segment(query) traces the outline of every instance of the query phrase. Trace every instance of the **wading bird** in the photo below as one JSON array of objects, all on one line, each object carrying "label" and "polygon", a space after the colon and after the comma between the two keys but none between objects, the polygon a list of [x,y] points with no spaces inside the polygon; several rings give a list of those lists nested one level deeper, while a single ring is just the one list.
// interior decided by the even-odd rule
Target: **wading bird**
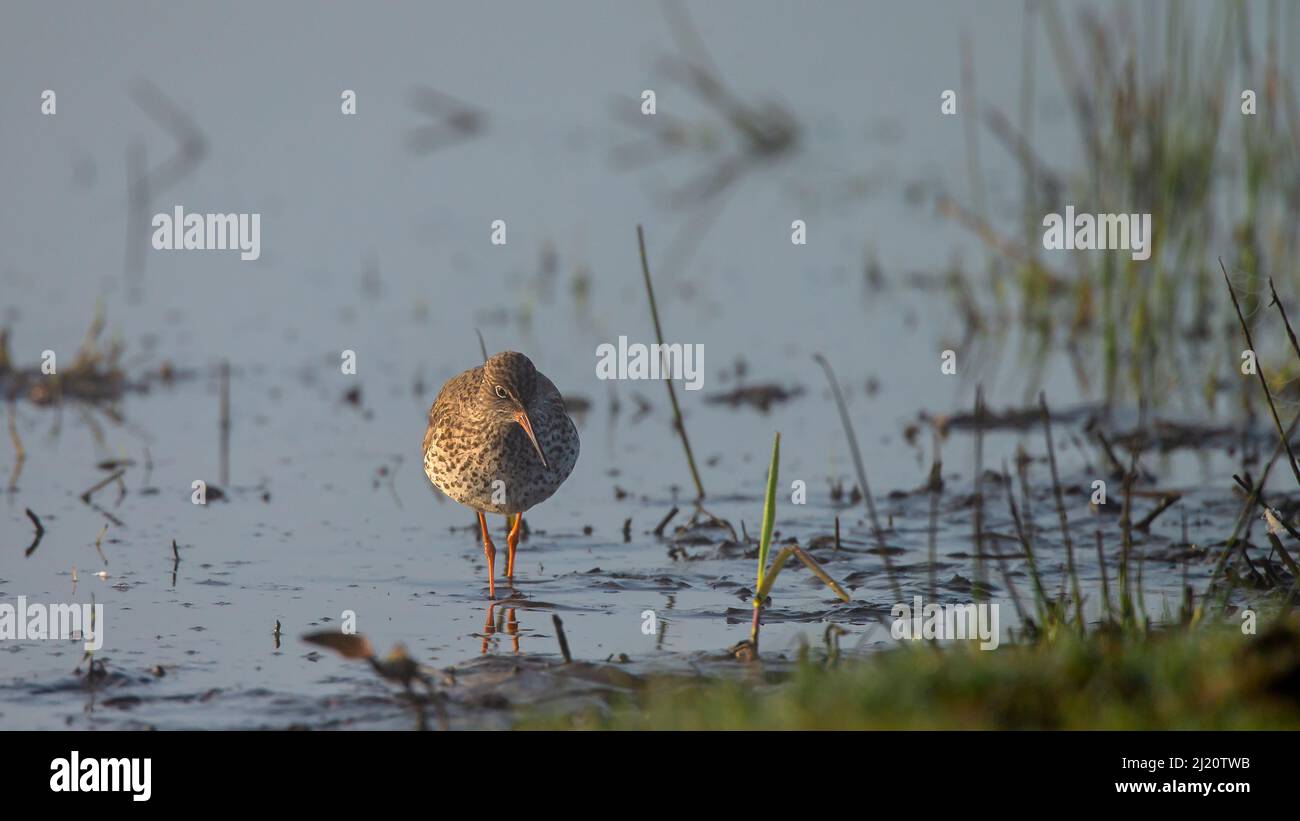
[{"label": "wading bird", "polygon": [[430,410],[423,446],[425,472],[433,485],[454,500],[477,511],[488,569],[489,597],[495,597],[495,547],[489,534],[485,513],[498,513],[514,517],[507,539],[508,549],[506,577],[513,579],[516,553],[523,513],[553,495],[573,470],[579,454],[579,436],[556,386],[522,353],[506,351],[488,358],[484,364],[459,374],[443,386]]}]

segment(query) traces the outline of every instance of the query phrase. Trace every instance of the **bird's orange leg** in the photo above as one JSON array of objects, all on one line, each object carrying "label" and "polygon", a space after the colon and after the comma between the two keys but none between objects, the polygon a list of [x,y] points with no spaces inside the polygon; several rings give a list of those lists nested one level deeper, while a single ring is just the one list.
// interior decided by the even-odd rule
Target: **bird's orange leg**
[{"label": "bird's orange leg", "polygon": [[489,593],[490,598],[494,598],[494,574],[496,550],[490,536],[486,520],[484,513],[480,511],[478,514],[484,546],[484,550],[488,567]]},{"label": "bird's orange leg", "polygon": [[516,550],[519,539],[520,530],[522,521],[522,513],[516,513],[514,519],[514,523],[507,537],[508,553],[506,577],[513,579]]}]

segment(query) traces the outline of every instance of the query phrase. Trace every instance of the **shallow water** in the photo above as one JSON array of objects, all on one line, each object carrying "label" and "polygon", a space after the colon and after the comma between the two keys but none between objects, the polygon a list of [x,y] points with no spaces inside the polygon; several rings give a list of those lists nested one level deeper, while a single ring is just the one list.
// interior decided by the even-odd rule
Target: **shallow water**
[{"label": "shallow water", "polygon": [[[840,644],[853,653],[892,643],[881,620],[896,599],[860,505],[831,500],[830,481],[855,482],[843,432],[814,352],[826,352],[840,377],[906,597],[928,590],[928,495],[888,496],[924,485],[931,459],[928,429],[911,445],[903,433],[918,415],[969,411],[977,381],[996,411],[1033,399],[1018,357],[964,348],[950,297],[907,287],[908,274],[983,263],[983,248],[935,212],[928,191],[967,195],[961,125],[938,117],[938,93],[960,77],[959,30],[970,30],[982,99],[1015,111],[1021,57],[1003,41],[1020,27],[1021,2],[959,7],[942,26],[921,6],[706,4],[691,12],[723,75],[747,99],[778,98],[803,126],[798,150],[749,171],[717,201],[675,203],[666,194],[708,173],[718,155],[685,153],[634,169],[618,167],[618,148],[644,136],[613,116],[615,98],[658,88],[660,109],[725,140],[727,127],[671,78],[662,61],[672,42],[659,7],[562,4],[511,9],[410,6],[302,11],[287,3],[229,16],[217,9],[86,6],[59,16],[32,6],[6,10],[0,51],[9,116],[0,137],[2,319],[19,364],[34,365],[47,347],[69,363],[100,300],[132,374],[170,363],[194,376],[122,399],[120,425],[100,413],[17,404],[17,427],[28,454],[16,488],[0,504],[0,599],[105,604],[104,675],[89,689],[76,642],[0,642],[0,728],[408,726],[411,718],[370,670],[299,641],[302,633],[337,628],[346,610],[381,652],[400,642],[421,663],[481,674],[497,672],[482,652],[530,659],[509,703],[555,686],[543,664],[559,656],[551,615],[559,614],[575,658],[644,670],[692,668],[746,637],[755,560],[710,538],[673,549],[673,528],[687,517],[692,487],[661,384],[598,381],[595,348],[620,336],[652,342],[633,229],[645,224],[667,341],[704,345],[705,389],[679,393],[713,513],[754,534],[773,431],[782,432],[780,535],[806,545],[842,524],[842,549],[813,551],[854,598],[845,605],[800,567],[778,583],[762,635],[765,652],[792,655],[802,639],[819,646],[828,622],[848,628]],[[477,328],[491,349],[523,349],[567,396],[587,399],[581,461],[559,494],[528,514],[512,608],[490,610],[473,514],[435,493],[420,468],[424,415],[443,380],[478,362]],[[143,251],[144,271],[126,272],[128,146],[140,143],[155,167],[175,146],[129,91],[145,77],[197,122],[209,150],[194,172],[154,195],[147,210],[252,211],[262,214],[262,258],[242,263],[234,253]],[[1145,460],[1162,488],[1188,494],[1156,522],[1142,549],[1169,558],[1187,523],[1189,542],[1221,541],[1237,508],[1222,503],[1236,458],[1182,451]],[[945,443],[938,576],[943,601],[967,601],[973,571],[973,436],[956,430]],[[428,121],[407,100],[413,86],[430,85],[482,109],[485,133],[429,153],[410,153],[403,139]],[[191,482],[218,483],[219,361],[232,364],[230,479],[226,499],[191,505]],[[1062,102],[1040,47],[1039,131],[1048,160],[1071,156]],[[1074,419],[1055,430],[1063,484],[1088,489],[1099,468]],[[1031,465],[1047,577],[1057,583],[1063,567],[1046,465]],[[1090,612],[1097,613],[1097,566],[1086,494],[1068,494]],[[706,402],[739,382],[802,390],[766,412]],[[1044,456],[1040,427],[985,435],[983,467],[1013,464],[1017,445]],[[1185,565],[1177,559],[1146,566],[1148,607],[1176,609]],[[1049,361],[1042,387],[1059,411],[1089,404],[1064,361]],[[451,726],[503,726],[501,704],[468,690],[453,711]],[[1020,182],[997,148],[985,146],[990,199],[1011,209]],[[1013,553],[1006,503],[996,485],[987,489],[986,541]],[[80,501],[109,460],[133,460],[122,481]],[[673,270],[671,247],[699,231],[698,249]],[[992,572],[1005,630],[1016,624],[1000,575]],[[35,115],[42,88],[59,91],[57,116]],[[943,349],[959,349],[960,377],[938,373]],[[358,91],[358,115],[339,115],[342,88]],[[48,531],[31,556],[29,507]],[[807,220],[809,244],[790,244],[791,220]],[[507,245],[488,242],[493,219],[508,221]],[[684,508],[660,538],[650,532],[676,503]],[[357,352],[357,375],[340,373],[341,351]],[[792,481],[807,482],[807,504],[790,504]],[[884,275],[880,289],[864,273],[874,257]],[[1198,590],[1209,566],[1189,561]],[[644,634],[645,610],[654,611],[659,631]]]}]

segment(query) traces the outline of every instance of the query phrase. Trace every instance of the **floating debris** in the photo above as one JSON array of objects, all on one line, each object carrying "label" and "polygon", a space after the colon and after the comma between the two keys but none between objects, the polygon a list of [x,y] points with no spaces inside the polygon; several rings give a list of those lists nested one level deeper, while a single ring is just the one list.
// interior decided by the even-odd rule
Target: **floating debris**
[{"label": "floating debris", "polygon": [[[27,516],[32,522],[35,528],[34,540],[24,553],[25,557],[30,557],[35,551],[39,545],[43,537],[45,530],[40,520],[37,516],[30,508],[26,508],[25,512]],[[75,568],[74,570],[74,583],[75,581]]]},{"label": "floating debris", "polygon": [[725,404],[734,408],[746,405],[754,408],[766,414],[774,404],[784,403],[804,394],[803,388],[797,386],[790,391],[776,384],[762,384],[735,388],[727,393],[715,394],[705,398],[705,402],[712,404]]}]

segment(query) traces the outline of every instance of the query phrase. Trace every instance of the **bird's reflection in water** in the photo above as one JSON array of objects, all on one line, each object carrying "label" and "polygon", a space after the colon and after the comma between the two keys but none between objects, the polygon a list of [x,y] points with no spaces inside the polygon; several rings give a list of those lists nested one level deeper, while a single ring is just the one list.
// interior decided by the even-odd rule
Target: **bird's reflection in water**
[{"label": "bird's reflection in water", "polygon": [[[487,655],[491,644],[495,650],[494,636],[503,632],[511,637],[512,651],[517,656],[520,652],[520,646],[519,627],[516,614],[516,607],[507,602],[492,602],[487,608],[483,633],[481,654]],[[497,606],[501,604],[501,610],[497,611]]]}]

